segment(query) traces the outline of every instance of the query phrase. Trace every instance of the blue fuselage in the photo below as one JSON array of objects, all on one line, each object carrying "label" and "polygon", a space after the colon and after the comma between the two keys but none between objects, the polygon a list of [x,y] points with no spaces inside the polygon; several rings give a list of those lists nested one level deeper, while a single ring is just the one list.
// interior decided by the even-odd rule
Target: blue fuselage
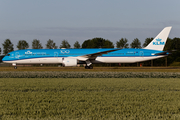
[{"label": "blue fuselage", "polygon": [[[115,48],[109,48],[107,49],[33,49],[19,50],[8,53],[3,59],[2,61],[4,62],[11,63],[21,63],[17,61],[21,61],[24,60],[23,63],[26,63],[25,60],[31,60],[36,59],[37,62],[37,59],[48,58],[54,59],[55,58],[77,58],[80,61],[84,61],[78,58],[82,56],[84,56],[90,54],[101,52],[109,50],[113,50]],[[152,56],[152,59],[156,59],[159,55],[156,54],[164,52],[162,51],[152,50],[144,49],[121,49],[116,51],[107,53],[108,54],[103,54],[94,59],[94,62],[99,59],[102,58],[100,59],[104,58],[103,61],[98,60],[100,61],[99,62],[111,63],[108,59],[108,61],[105,60],[105,58],[112,59],[112,60],[112,63],[133,63],[133,62],[149,60]],[[119,62],[118,60],[113,60],[113,59],[118,58],[119,58]],[[40,60],[41,61],[40,63],[44,61]],[[59,62],[60,63],[61,63],[60,59]],[[168,54],[167,52],[166,55]],[[49,62],[51,62],[50,60]],[[37,64],[39,64],[38,62]],[[124,59],[125,58],[127,59]],[[125,61],[122,61],[123,60]]]}]

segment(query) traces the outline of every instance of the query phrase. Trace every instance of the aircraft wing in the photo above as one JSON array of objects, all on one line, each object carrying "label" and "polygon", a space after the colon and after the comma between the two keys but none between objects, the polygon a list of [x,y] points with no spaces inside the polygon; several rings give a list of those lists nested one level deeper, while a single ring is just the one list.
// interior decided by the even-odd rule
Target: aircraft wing
[{"label": "aircraft wing", "polygon": [[83,55],[84,56],[78,56],[81,57],[88,59],[94,59],[98,56],[100,56],[104,54],[108,54],[110,52],[116,51],[121,49],[112,49],[114,50],[109,50],[95,53]]}]

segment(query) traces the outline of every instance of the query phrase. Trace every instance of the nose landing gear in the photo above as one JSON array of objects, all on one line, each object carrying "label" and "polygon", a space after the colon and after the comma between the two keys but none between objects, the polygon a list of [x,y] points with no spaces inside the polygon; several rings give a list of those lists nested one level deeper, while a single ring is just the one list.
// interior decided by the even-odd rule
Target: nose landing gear
[{"label": "nose landing gear", "polygon": [[17,69],[16,63],[12,63],[12,66],[14,66],[14,69]]}]

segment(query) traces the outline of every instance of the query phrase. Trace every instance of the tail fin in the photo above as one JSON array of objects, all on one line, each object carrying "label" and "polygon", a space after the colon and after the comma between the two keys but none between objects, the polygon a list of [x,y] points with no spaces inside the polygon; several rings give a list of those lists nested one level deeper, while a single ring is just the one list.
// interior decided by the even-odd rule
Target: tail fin
[{"label": "tail fin", "polygon": [[167,40],[167,38],[169,35],[170,31],[172,27],[165,27],[151,42],[143,49],[147,49],[158,50],[163,51],[165,44]]}]

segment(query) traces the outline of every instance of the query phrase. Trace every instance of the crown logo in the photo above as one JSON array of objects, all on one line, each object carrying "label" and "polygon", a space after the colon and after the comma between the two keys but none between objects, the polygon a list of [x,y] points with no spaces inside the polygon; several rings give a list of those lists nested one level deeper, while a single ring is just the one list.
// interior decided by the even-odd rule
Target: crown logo
[{"label": "crown logo", "polygon": [[157,41],[159,41],[163,40],[159,38],[157,39],[155,40]]}]

